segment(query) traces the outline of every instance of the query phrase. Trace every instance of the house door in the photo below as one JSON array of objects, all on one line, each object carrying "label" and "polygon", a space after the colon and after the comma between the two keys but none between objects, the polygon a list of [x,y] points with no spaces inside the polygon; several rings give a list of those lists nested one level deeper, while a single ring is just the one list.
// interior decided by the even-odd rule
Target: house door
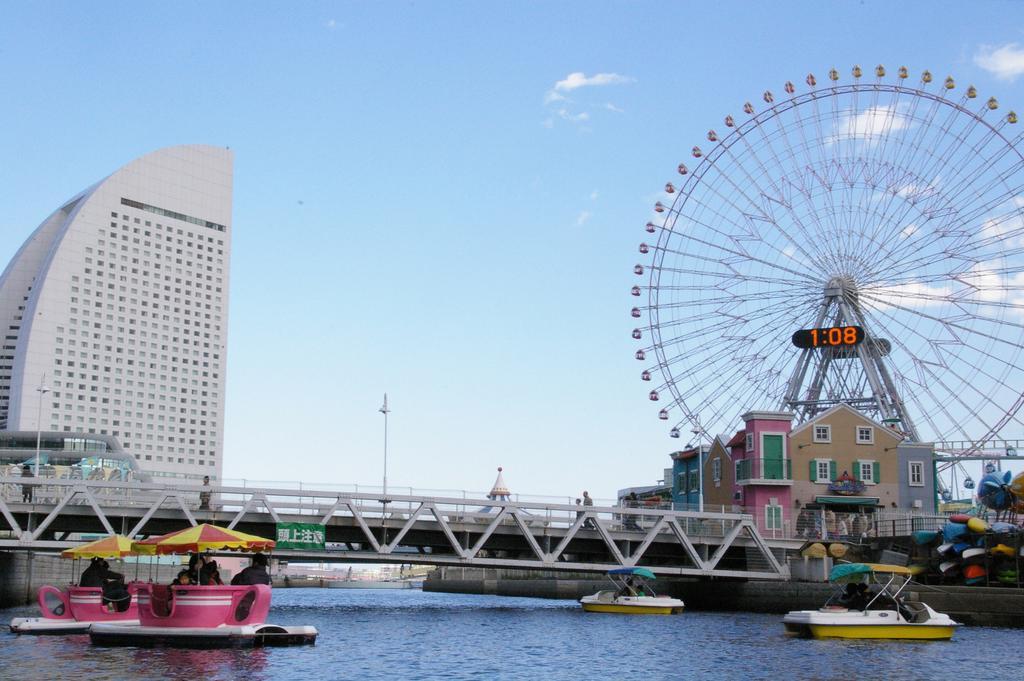
[{"label": "house door", "polygon": [[762,456],[763,478],[777,480],[785,479],[784,472],[783,447],[783,435],[764,435],[763,439]]}]

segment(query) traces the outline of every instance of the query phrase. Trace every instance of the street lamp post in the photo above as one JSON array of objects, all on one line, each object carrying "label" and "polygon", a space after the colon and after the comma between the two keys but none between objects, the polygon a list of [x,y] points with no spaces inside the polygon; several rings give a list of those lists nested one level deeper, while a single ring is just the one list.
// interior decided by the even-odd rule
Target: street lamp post
[{"label": "street lamp post", "polygon": [[388,415],[390,411],[387,400],[387,395],[385,392],[383,405],[379,410],[384,416],[384,462],[383,485],[383,496],[386,504],[387,494],[387,448],[388,426]]},{"label": "street lamp post", "polygon": [[387,401],[387,395],[385,392],[383,405],[379,410],[384,416],[384,465],[382,504],[382,515],[381,519],[382,533],[382,544],[387,545],[387,527],[386,523],[388,498],[387,497],[387,445],[388,423],[388,415],[390,412]]},{"label": "street lamp post", "polygon": [[696,437],[698,480],[698,512],[704,512],[703,469],[702,450],[702,441],[703,431],[700,425],[699,417],[695,417],[694,423],[694,427],[691,431]]},{"label": "street lamp post", "polygon": [[39,478],[41,441],[41,417],[43,397],[45,393],[50,392],[49,388],[45,386],[45,380],[46,376],[45,371],[41,379],[40,385],[37,389],[39,395],[37,413],[37,442],[35,460],[35,469],[34,476]]}]

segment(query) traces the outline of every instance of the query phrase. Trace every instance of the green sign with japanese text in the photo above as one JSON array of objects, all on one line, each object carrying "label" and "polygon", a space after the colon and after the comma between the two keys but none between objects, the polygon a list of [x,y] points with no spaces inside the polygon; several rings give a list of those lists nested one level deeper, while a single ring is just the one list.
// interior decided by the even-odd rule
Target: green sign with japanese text
[{"label": "green sign with japanese text", "polygon": [[276,549],[325,550],[325,529],[323,525],[302,523],[277,523]]}]

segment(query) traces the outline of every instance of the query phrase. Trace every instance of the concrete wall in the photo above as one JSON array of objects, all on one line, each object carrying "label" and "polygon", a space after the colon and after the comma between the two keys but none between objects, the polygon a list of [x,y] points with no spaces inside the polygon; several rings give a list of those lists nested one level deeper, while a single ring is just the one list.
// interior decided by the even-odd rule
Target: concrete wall
[{"label": "concrete wall", "polygon": [[[682,599],[689,610],[755,612],[783,614],[791,610],[818,609],[835,589],[831,584],[810,582],[699,580],[666,578],[657,580],[653,585],[658,593]],[[607,579],[584,575],[563,575],[535,572],[528,578],[498,570],[443,568],[431,574],[424,584],[424,591],[568,599],[575,600],[609,587]],[[1024,589],[950,586],[936,587],[920,585],[906,592],[909,600],[922,602],[964,624],[986,626],[1024,627]]]}]

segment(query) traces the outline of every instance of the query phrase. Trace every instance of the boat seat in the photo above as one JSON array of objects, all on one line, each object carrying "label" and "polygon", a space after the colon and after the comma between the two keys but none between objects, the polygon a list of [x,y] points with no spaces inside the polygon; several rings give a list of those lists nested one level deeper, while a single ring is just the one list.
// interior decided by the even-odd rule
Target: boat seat
[{"label": "boat seat", "polygon": [[908,621],[914,623],[919,624],[927,622],[930,618],[927,608],[923,604],[916,602],[906,602],[902,604],[901,612]]},{"label": "boat seat", "polygon": [[165,585],[153,585],[151,592],[151,607],[154,615],[158,617],[165,617],[170,616],[172,592],[170,587]]}]

